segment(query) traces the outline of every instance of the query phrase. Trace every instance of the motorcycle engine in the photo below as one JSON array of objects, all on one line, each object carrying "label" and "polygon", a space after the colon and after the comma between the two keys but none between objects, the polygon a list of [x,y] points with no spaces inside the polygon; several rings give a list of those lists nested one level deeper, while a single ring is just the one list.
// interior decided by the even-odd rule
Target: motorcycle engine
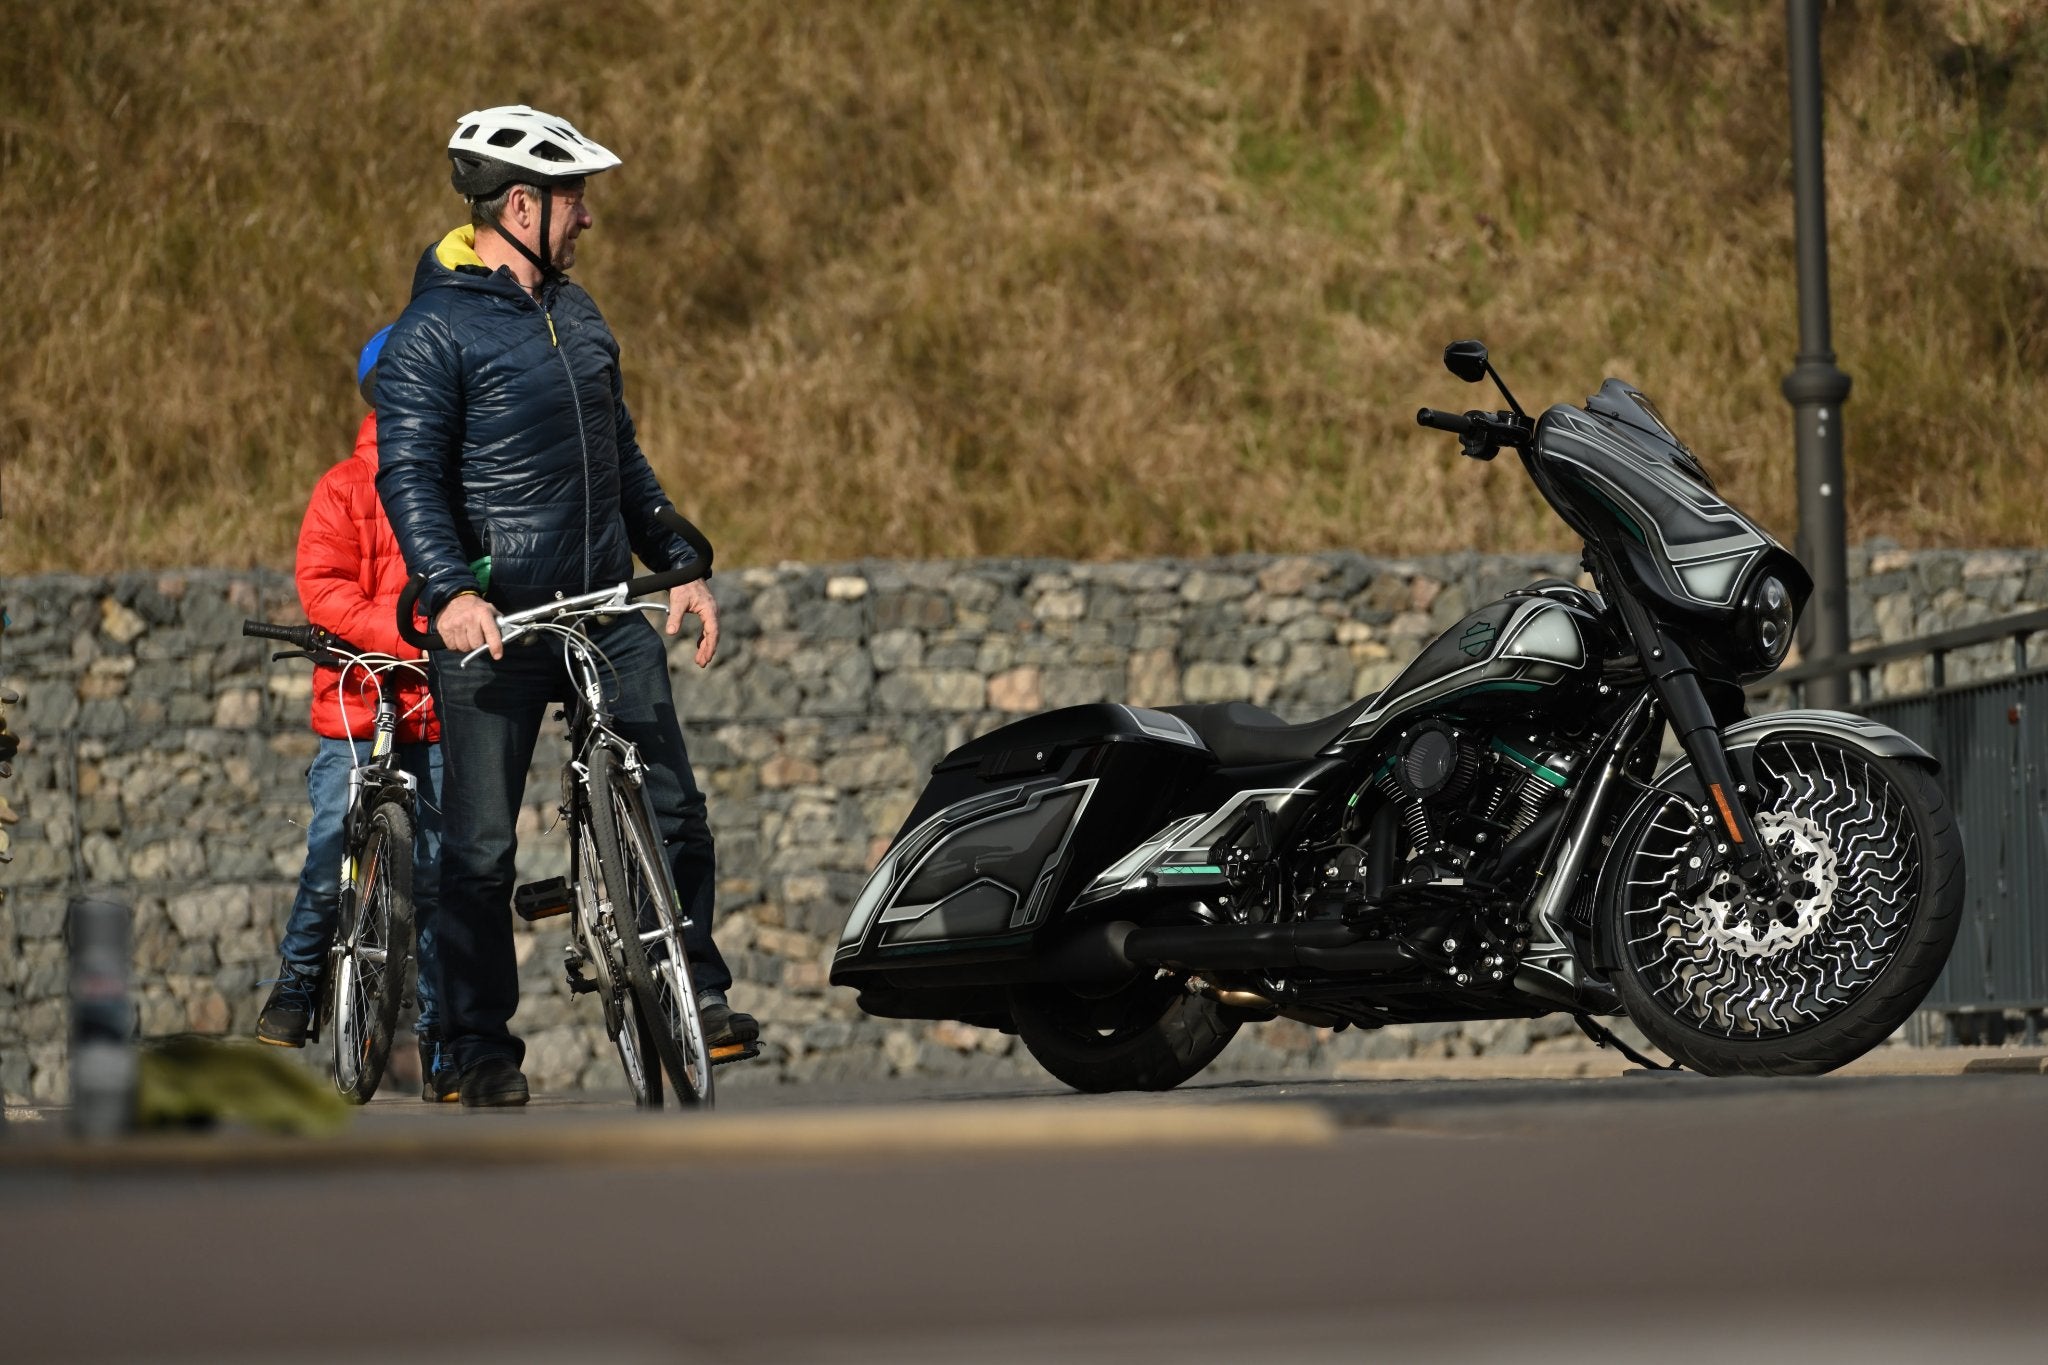
[{"label": "motorcycle engine", "polygon": [[1393,885],[1435,885],[1485,881],[1504,849],[1564,800],[1581,755],[1555,736],[1527,730],[1484,732],[1432,719],[1410,728],[1399,740],[1390,759],[1373,781],[1375,789],[1397,812],[1402,846],[1394,866]]}]

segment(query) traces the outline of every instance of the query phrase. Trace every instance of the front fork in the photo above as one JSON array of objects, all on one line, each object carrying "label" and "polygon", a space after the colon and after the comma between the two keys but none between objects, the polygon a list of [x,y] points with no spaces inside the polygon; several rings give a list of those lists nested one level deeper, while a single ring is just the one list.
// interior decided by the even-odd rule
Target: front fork
[{"label": "front fork", "polygon": [[1531,897],[1529,943],[1514,983],[1520,991],[1573,1009],[1605,1012],[1614,1008],[1611,989],[1585,972],[1568,930],[1569,909],[1587,874],[1618,787],[1660,714],[1669,721],[1700,781],[1711,810],[1709,826],[1714,832],[1714,854],[1703,876],[1727,867],[1754,897],[1774,897],[1780,884],[1776,870],[1745,801],[1753,794],[1738,778],[1693,666],[1676,644],[1656,632],[1657,647],[1642,652],[1652,683],[1610,732],[1578,806],[1559,833]]},{"label": "front fork", "polygon": [[1671,727],[1700,782],[1714,841],[1707,873],[1727,868],[1754,898],[1769,900],[1781,890],[1778,871],[1748,805],[1758,795],[1738,776],[1697,676],[1681,647],[1666,638],[1662,643],[1662,659],[1652,664],[1651,681]]}]

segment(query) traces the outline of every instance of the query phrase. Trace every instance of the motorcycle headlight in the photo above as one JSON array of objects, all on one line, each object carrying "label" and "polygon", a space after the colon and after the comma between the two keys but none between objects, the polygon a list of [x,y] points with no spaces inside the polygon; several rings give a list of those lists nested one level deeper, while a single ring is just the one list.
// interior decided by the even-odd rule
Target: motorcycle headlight
[{"label": "motorcycle headlight", "polygon": [[1790,646],[1795,619],[1795,608],[1791,594],[1785,583],[1774,574],[1764,574],[1755,581],[1744,595],[1738,619],[1742,639],[1757,664],[1766,669],[1775,669],[1783,660]]}]

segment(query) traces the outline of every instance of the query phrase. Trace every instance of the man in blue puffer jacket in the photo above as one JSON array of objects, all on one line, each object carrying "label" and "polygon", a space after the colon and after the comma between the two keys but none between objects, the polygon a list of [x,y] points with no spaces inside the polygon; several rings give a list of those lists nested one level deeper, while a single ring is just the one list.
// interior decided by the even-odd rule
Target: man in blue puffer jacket
[{"label": "man in blue puffer jacket", "polygon": [[[449,146],[455,188],[470,202],[472,220],[427,250],[415,272],[412,300],[394,327],[380,359],[377,405],[381,458],[376,485],[410,570],[424,580],[422,603],[449,648],[432,655],[446,766],[440,942],[442,1033],[454,1050],[464,1104],[524,1104],[523,1043],[508,1030],[519,996],[509,909],[514,883],[514,824],[539,729],[549,706],[568,694],[559,651],[501,647],[496,614],[615,584],[630,576],[634,554],[655,572],[687,565],[695,553],[653,515],[668,502],[638,444],[622,394],[618,345],[589,295],[563,275],[592,219],[584,203],[585,179],[620,162],[565,121],[519,105],[465,114]],[[750,1055],[759,1030],[724,1000],[732,978],[710,935],[716,871],[712,838],[683,743],[660,639],[638,612],[592,630],[615,671],[614,715],[621,733],[638,746],[690,929],[685,937],[713,1059]],[[719,639],[715,601],[701,581],[672,590],[666,627],[673,636],[692,613],[703,624],[695,662],[708,665]],[[460,653],[483,646],[490,657],[458,668]]]}]

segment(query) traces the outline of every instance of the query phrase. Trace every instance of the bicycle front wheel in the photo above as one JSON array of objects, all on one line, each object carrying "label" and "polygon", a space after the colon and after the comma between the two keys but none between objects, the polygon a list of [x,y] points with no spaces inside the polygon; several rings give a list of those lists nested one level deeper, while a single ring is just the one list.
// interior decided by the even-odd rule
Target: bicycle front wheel
[{"label": "bicycle front wheel", "polygon": [[399,802],[386,801],[373,808],[361,846],[352,850],[354,894],[345,900],[338,932],[333,1000],[334,1084],[343,1096],[358,1104],[367,1103],[379,1087],[388,1059],[404,987],[414,929],[413,886],[413,834],[410,816]]},{"label": "bicycle front wheel", "polygon": [[679,1106],[709,1105],[714,1101],[711,1063],[682,939],[678,900],[645,790],[606,748],[594,750],[588,765],[592,829],[599,867],[633,1007],[631,1012],[643,1021]]}]

